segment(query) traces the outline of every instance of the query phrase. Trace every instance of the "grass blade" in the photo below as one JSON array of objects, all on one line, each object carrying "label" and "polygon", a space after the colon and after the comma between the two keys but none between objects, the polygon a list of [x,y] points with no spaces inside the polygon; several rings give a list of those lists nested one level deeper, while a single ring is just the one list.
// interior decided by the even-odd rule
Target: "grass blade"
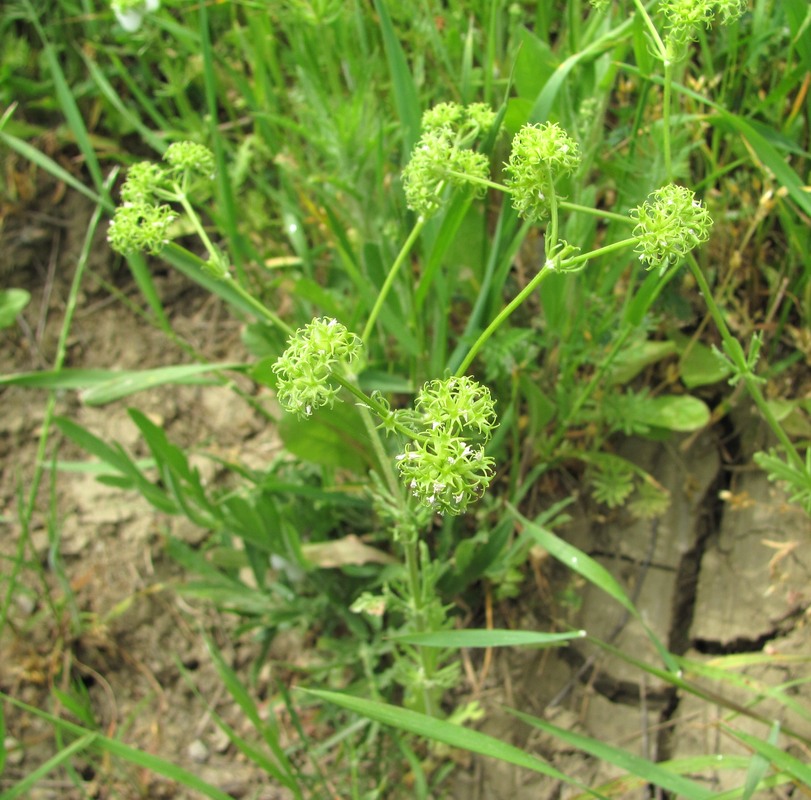
[{"label": "grass blade", "polygon": [[132,112],[128,106],[123,102],[98,65],[87,54],[81,53],[83,60],[92,78],[98,87],[100,92],[110,103],[115,108],[116,112],[134,128],[148,145],[155,150],[161,156],[166,148],[165,141],[144,125],[139,116]]},{"label": "grass blade", "polygon": [[66,747],[28,774],[20,782],[3,792],[2,800],[14,800],[19,797],[25,796],[28,791],[41,779],[78,753],[92,745],[97,737],[96,733],[88,733]]},{"label": "grass blade", "polygon": [[724,730],[730,735],[747,745],[757,754],[763,757],[780,770],[790,775],[803,786],[811,786],[811,767],[773,744],[762,740],[754,736],[724,726]]},{"label": "grass blade", "polygon": [[558,633],[546,633],[517,630],[468,630],[438,631],[434,632],[394,635],[390,638],[402,643],[442,648],[478,648],[520,646],[531,646],[544,647],[564,644],[573,639],[585,637],[585,631],[574,631]]},{"label": "grass blade", "polygon": [[588,789],[540,759],[512,745],[480,732],[410,710],[337,692],[308,689],[303,691],[324,701],[336,704],[377,722],[454,747],[460,748],[481,755],[495,758],[548,776],[584,790],[596,797],[604,797],[598,793]]},{"label": "grass blade", "polygon": [[[748,800],[755,792],[768,772],[770,764],[768,759],[763,755],[759,753],[754,753],[749,764],[743,789],[742,800]],[[775,722],[770,732],[768,743],[772,745],[776,745],[779,734],[780,728],[779,722]]]},{"label": "grass blade", "polygon": [[[82,737],[82,750],[90,746],[100,751],[167,778],[214,800],[233,800],[230,795],[213,786],[192,773],[177,765],[106,736],[89,732],[81,726],[58,717],[16,699],[4,693],[0,693],[0,698],[12,704],[19,709],[45,720],[55,727]],[[56,757],[63,756],[64,751]]]},{"label": "grass blade", "polygon": [[0,129],[0,142],[51,175],[57,180],[71,187],[97,204],[101,204],[107,212],[112,212],[113,206],[109,199],[103,199],[95,192],[58,164],[52,159],[26,142]]},{"label": "grass blade", "polygon": [[379,17],[385,52],[393,84],[395,105],[403,128],[403,157],[407,159],[419,137],[421,118],[420,104],[415,84],[402,47],[396,36],[390,15],[383,0],[374,0],[374,5]]},{"label": "grass blade", "polygon": [[517,710],[507,709],[512,714],[528,724],[555,737],[560,740],[607,763],[612,764],[657,786],[689,800],[708,800],[715,794],[700,785],[653,762],[634,755],[627,751],[572,731],[557,726]]},{"label": "grass blade", "polygon": [[251,722],[256,730],[262,737],[275,757],[277,763],[273,768],[273,773],[276,778],[291,790],[296,790],[297,783],[293,772],[293,768],[279,741],[278,731],[272,722],[263,721],[254,701],[250,696],[234,670],[224,660],[220,652],[211,640],[206,639],[207,648],[220,677],[231,696]]},{"label": "grass blade", "polygon": [[138,371],[120,371],[113,377],[82,392],[81,399],[85,404],[93,406],[103,405],[154,387],[170,384],[209,384],[217,382],[216,378],[204,377],[208,373],[222,371],[243,369],[244,365],[235,363],[176,365]]},{"label": "grass blade", "polygon": [[47,389],[51,390],[82,389],[108,381],[119,374],[117,370],[94,369],[69,369],[50,370],[38,372],[27,372],[0,376],[0,386],[16,385],[31,388]]},{"label": "grass blade", "polygon": [[513,508],[513,513],[530,535],[553,556],[610,596],[631,614],[642,626],[668,669],[675,674],[679,671],[678,664],[650,628],[646,625],[637,609],[617,580],[603,566],[586,554],[549,531],[525,518]]}]

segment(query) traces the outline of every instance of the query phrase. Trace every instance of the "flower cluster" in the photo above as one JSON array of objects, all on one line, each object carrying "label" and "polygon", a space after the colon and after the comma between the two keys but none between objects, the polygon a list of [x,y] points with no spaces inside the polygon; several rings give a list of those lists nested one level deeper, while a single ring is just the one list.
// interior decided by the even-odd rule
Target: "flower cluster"
[{"label": "flower cluster", "polygon": [[506,183],[512,194],[513,206],[523,218],[534,221],[541,221],[548,215],[550,202],[555,190],[554,184],[558,177],[573,172],[580,163],[578,144],[561,128],[555,123],[523,126],[513,139],[511,156],[504,169],[509,176]]},{"label": "flower cluster", "polygon": [[[423,133],[403,174],[403,183],[408,207],[425,218],[440,209],[442,189],[447,185],[462,185],[487,180],[489,173],[489,160],[485,155],[469,148],[480,136],[492,127],[496,115],[489,107],[480,103],[464,106],[454,103],[442,103],[425,112],[422,119]],[[483,192],[483,187],[480,183],[476,189]]]},{"label": "flower cluster", "polygon": [[423,425],[424,435],[406,445],[404,452],[398,456],[398,468],[401,476],[415,496],[424,504],[440,513],[459,514],[485,491],[493,476],[493,459],[485,455],[485,445],[497,423],[493,401],[488,389],[466,376],[428,382],[419,393],[415,404]]},{"label": "flower cluster", "polygon": [[164,154],[164,159],[175,171],[196,173],[211,180],[215,178],[215,159],[211,150],[203,145],[189,141],[182,141],[170,144]]},{"label": "flower cluster", "polygon": [[169,205],[160,201],[176,201],[181,199],[188,176],[192,174],[200,174],[211,180],[214,172],[214,155],[208,148],[196,143],[185,141],[172,144],[168,147],[164,156],[165,164],[144,161],[131,166],[121,190],[122,203],[116,210],[108,232],[108,241],[114,250],[125,255],[136,252],[158,253],[169,240],[169,228],[177,216]]},{"label": "flower cluster", "polygon": [[661,7],[665,15],[667,30],[667,46],[671,59],[680,59],[688,43],[694,41],[700,27],[709,27],[715,17],[720,17],[721,23],[726,24],[741,16],[746,8],[746,0],[663,0]]},{"label": "flower cluster", "polygon": [[169,227],[177,216],[168,205],[151,203],[139,200],[125,202],[116,209],[114,217],[109,226],[107,238],[112,249],[124,255],[139,252],[156,254],[169,242]]},{"label": "flower cluster", "polygon": [[637,238],[636,252],[649,269],[656,267],[663,269],[708,239],[713,220],[701,202],[695,198],[694,192],[684,187],[673,184],[669,184],[653,192],[645,203],[632,211],[630,215],[638,221],[633,233]]},{"label": "flower cluster", "polygon": [[315,409],[327,405],[331,406],[340,388],[334,381],[334,375],[357,360],[362,350],[362,344],[360,338],[335,319],[316,318],[303,328],[298,329],[288,340],[288,347],[271,368],[277,376],[277,397],[281,405],[288,411],[302,418],[309,417]]}]

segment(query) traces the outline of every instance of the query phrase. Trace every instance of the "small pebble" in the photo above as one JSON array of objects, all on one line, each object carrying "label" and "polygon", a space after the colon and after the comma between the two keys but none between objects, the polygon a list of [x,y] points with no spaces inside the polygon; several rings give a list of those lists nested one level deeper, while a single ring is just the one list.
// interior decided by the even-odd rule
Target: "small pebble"
[{"label": "small pebble", "polygon": [[208,760],[209,754],[208,748],[202,740],[196,738],[189,746],[187,752],[190,758],[197,763],[204,763]]},{"label": "small pebble", "polygon": [[12,736],[6,736],[4,740],[4,747],[6,754],[6,763],[9,765],[18,765],[24,760],[24,752],[22,747],[18,741]]}]

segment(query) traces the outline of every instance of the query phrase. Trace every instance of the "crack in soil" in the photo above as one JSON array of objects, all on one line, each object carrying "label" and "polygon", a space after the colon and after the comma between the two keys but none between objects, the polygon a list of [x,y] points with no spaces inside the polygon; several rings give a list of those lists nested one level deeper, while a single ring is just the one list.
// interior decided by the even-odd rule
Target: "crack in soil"
[{"label": "crack in soil", "polygon": [[696,638],[691,641],[691,647],[701,654],[710,655],[725,655],[761,651],[769,642],[789,636],[795,630],[797,625],[805,616],[811,606],[811,603],[797,605],[778,620],[773,628],[756,637],[737,637],[732,640],[724,642],[712,639]]},{"label": "crack in soil", "polygon": [[[684,655],[692,645],[690,634],[696,611],[697,589],[704,554],[708,543],[721,529],[725,505],[720,494],[731,486],[731,474],[730,467],[739,462],[741,457],[740,440],[728,420],[722,420],[720,424],[725,441],[725,448],[729,461],[722,461],[716,475],[708,486],[701,500],[696,518],[695,544],[683,554],[676,571],[676,584],[672,602],[671,624],[667,644],[669,651],[675,655]],[[656,743],[657,761],[665,761],[672,757],[676,727],[673,723],[681,701],[681,695],[676,687],[668,686],[665,690],[668,698],[659,716],[659,731]]]}]

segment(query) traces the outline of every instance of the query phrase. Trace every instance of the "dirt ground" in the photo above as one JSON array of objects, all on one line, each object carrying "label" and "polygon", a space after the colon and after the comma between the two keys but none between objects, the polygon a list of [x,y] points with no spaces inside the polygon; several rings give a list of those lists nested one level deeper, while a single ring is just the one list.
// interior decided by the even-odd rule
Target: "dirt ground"
[{"label": "dirt ground", "polygon": [[[40,489],[25,558],[40,568],[25,567],[0,647],[0,689],[33,706],[61,714],[50,690],[69,674],[81,679],[102,732],[183,766],[237,798],[283,799],[284,795],[234,748],[213,722],[212,709],[243,736],[251,737],[249,724],[222,685],[206,648],[205,635],[213,638],[232,667],[247,673],[257,649],[253,642],[235,634],[235,621],[172,591],[181,574],[163,550],[168,531],[194,545],[202,534],[183,521],[164,518],[136,495],[99,484],[93,475],[61,470],[52,488],[47,475]],[[661,443],[629,442],[622,447],[671,491],[674,505],[658,525],[634,523],[622,514],[605,519],[583,498],[562,535],[606,565],[634,595],[647,623],[673,651],[704,663],[728,653],[799,655],[811,653],[811,525],[750,463],[764,435],[744,404],[734,418],[696,438]],[[723,713],[640,678],[639,674],[583,645],[559,650],[497,652],[486,665],[479,656],[468,663],[466,699],[478,699],[489,713],[480,728],[544,756],[561,769],[589,784],[614,777],[613,770],[514,720],[502,707],[515,707],[657,759],[718,752],[746,753],[719,731]],[[53,355],[88,211],[74,200],[59,202],[37,215],[6,219],[1,243],[9,258],[4,284],[29,289],[34,296],[20,326],[0,332],[1,373],[48,368]],[[181,445],[262,465],[279,446],[264,420],[223,386],[160,387],[99,409],[83,405],[75,392],[60,392],[55,408],[108,442],[115,440],[138,455],[139,439],[125,407],[136,405]],[[498,610],[502,624],[545,631],[551,624],[580,627],[643,658],[654,658],[640,625],[623,617],[622,610],[539,555],[521,600]],[[67,366],[134,369],[178,363],[186,358],[164,335],[124,308],[92,275],[86,279],[68,341]],[[7,574],[19,548],[18,501],[29,493],[46,401],[44,392],[11,387],[3,388],[0,422],[0,556]],[[170,271],[161,271],[156,282],[178,333],[212,359],[245,360],[238,324],[221,304]],[[86,793],[78,793],[66,777],[45,776],[29,794],[29,798],[187,798],[170,781],[124,765],[77,760]],[[484,758],[462,760],[448,798],[556,798],[568,794],[553,782]],[[49,726],[32,715],[6,708],[7,762],[0,790],[14,783],[54,753]],[[776,685],[809,678],[809,666],[786,660],[742,667],[746,681]],[[290,663],[301,657],[301,642],[281,640],[252,690],[265,710],[275,661]],[[91,270],[136,303],[139,295],[125,271],[112,275],[107,247],[99,240]],[[716,792],[740,784],[741,774],[718,769],[698,776]],[[553,598],[567,586],[583,599],[579,607],[562,605]],[[49,553],[56,548],[71,592],[67,594]],[[79,460],[83,455],[66,444],[57,453],[61,461]],[[799,703],[811,706],[807,684],[792,689]],[[758,708],[768,720],[784,711],[764,701]],[[212,461],[199,460],[207,481],[218,480]],[[811,738],[811,725],[794,718],[783,720]],[[44,602],[41,581],[48,583],[58,614]],[[765,727],[747,723],[746,730],[765,736]]]}]

